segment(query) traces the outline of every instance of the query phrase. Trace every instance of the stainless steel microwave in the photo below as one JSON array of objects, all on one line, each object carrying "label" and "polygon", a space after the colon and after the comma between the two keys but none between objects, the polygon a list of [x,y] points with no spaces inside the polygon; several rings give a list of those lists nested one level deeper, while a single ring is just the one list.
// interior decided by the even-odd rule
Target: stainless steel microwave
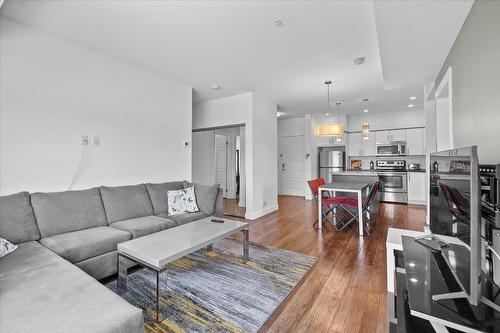
[{"label": "stainless steel microwave", "polygon": [[406,156],[407,154],[407,146],[406,142],[402,141],[396,141],[391,143],[383,144],[378,144],[376,147],[376,155],[379,156]]}]

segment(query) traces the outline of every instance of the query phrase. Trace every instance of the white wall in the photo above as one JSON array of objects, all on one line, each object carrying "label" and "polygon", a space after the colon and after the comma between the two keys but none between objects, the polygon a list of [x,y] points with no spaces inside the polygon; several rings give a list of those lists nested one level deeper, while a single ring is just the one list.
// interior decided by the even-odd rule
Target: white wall
[{"label": "white wall", "polygon": [[74,188],[84,188],[100,185],[119,185],[136,183],[188,179],[191,175],[191,148],[183,146],[183,141],[190,141],[191,133],[192,88],[162,76],[119,61],[5,19],[0,18],[0,95],[0,193],[5,194],[23,190],[34,191],[55,191],[66,190],[81,156],[80,134],[99,135],[101,139],[101,147],[91,147]]},{"label": "white wall", "polygon": [[480,163],[500,163],[500,151],[498,138],[500,119],[500,100],[498,96],[500,89],[500,44],[499,40],[500,22],[500,1],[475,1],[453,46],[435,81],[438,86],[449,67],[452,67],[453,143],[455,147],[461,147],[473,145],[478,145],[478,154]]},{"label": "white wall", "polygon": [[277,109],[277,104],[271,102],[258,93],[253,93],[253,108],[251,126],[251,136],[247,135],[247,144],[250,143],[251,159],[252,170],[247,171],[247,176],[253,180],[253,187],[250,192],[247,192],[247,203],[246,210],[249,218],[256,218],[274,211],[278,209],[277,194],[277,121],[276,117]]},{"label": "white wall", "polygon": [[243,94],[207,101],[193,105],[193,129],[199,129],[233,125],[245,124],[251,121],[253,92]]},{"label": "white wall", "polygon": [[360,113],[348,115],[346,130],[349,131],[360,131],[364,122],[368,122],[371,130],[380,130],[396,128],[417,127],[425,127],[425,112],[421,109],[410,109],[412,110],[407,110],[375,113]]},{"label": "white wall", "polygon": [[192,181],[196,183],[205,184],[215,184],[215,138],[214,131],[201,131],[192,133]]},{"label": "white wall", "polygon": [[208,101],[197,104],[193,107],[193,128],[198,129],[244,124],[244,130],[241,134],[245,149],[243,161],[245,166],[246,178],[245,204],[246,208],[246,218],[253,219],[260,217],[277,209],[277,182],[276,163],[277,145],[276,104],[267,102],[265,98],[255,93],[247,93]]}]

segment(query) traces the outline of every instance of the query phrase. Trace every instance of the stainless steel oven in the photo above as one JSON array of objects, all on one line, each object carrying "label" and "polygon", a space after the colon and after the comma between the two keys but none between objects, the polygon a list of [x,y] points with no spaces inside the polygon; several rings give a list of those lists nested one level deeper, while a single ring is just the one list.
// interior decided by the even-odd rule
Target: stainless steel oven
[{"label": "stainless steel oven", "polygon": [[379,156],[406,156],[407,154],[407,146],[406,142],[402,141],[396,141],[391,143],[383,144],[377,144],[376,149],[376,155]]},{"label": "stainless steel oven", "polygon": [[406,161],[402,160],[378,160],[376,162],[379,179],[382,183],[382,190],[380,194],[380,201],[402,203],[407,203],[407,182]]}]

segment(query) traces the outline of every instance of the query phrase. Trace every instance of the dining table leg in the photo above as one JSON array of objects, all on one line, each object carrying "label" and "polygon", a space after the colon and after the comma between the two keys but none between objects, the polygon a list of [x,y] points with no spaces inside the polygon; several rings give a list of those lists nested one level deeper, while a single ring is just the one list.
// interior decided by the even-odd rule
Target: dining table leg
[{"label": "dining table leg", "polygon": [[[334,225],[337,225],[337,208],[333,208],[333,221]],[[332,197],[336,197],[336,191],[331,191],[331,193]]]},{"label": "dining table leg", "polygon": [[361,190],[357,192],[358,198],[358,211],[359,229],[359,235],[362,236],[363,236],[363,219],[362,200],[362,192]]},{"label": "dining table leg", "polygon": [[321,231],[322,227],[322,192],[320,187],[318,190],[318,201],[317,199],[318,205],[318,227]]}]

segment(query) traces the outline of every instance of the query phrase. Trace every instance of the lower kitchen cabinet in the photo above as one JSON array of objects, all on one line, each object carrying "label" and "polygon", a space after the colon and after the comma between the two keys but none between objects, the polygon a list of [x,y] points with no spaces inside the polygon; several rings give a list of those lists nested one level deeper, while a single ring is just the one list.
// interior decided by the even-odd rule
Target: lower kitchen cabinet
[{"label": "lower kitchen cabinet", "polygon": [[427,194],[426,179],[427,176],[425,172],[408,172],[407,177],[408,187],[407,185],[408,197],[408,203],[412,204],[416,204],[425,205],[426,201]]}]

